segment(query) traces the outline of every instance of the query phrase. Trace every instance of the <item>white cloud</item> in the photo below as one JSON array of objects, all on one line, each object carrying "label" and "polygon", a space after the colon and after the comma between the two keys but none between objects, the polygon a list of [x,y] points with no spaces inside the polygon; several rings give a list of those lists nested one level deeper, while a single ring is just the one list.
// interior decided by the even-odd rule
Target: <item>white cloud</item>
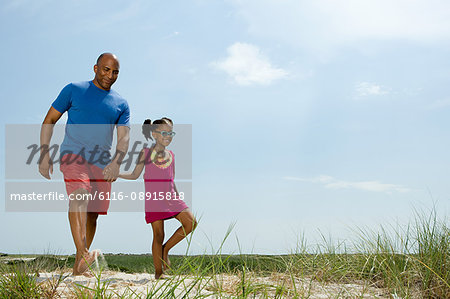
[{"label": "white cloud", "polygon": [[267,38],[272,38],[321,52],[329,50],[335,47],[351,45],[358,41],[383,40],[408,40],[416,42],[422,42],[447,41],[450,37],[450,2],[446,0],[343,0],[339,1],[329,0],[300,1],[296,0],[229,0],[237,8],[237,14],[243,18],[248,24],[248,31],[252,34]]},{"label": "white cloud", "polygon": [[272,66],[268,58],[262,54],[259,48],[250,44],[236,42],[227,49],[228,56],[224,59],[214,62],[211,65],[219,70],[225,71],[237,84],[242,85],[260,84],[267,85],[276,80],[286,77],[288,73],[283,69]]},{"label": "white cloud", "polygon": [[136,1],[124,2],[123,6],[116,7],[112,6],[108,7],[110,11],[104,11],[103,14],[108,14],[107,18],[98,19],[94,18],[88,18],[84,20],[84,24],[83,29],[96,30],[103,30],[115,24],[133,19],[144,11],[143,4],[141,0],[134,0]]},{"label": "white cloud", "polygon": [[356,97],[361,98],[361,97],[374,96],[380,96],[388,94],[389,92],[386,88],[378,84],[371,82],[361,82],[357,84],[356,85],[355,91],[356,93]]},{"label": "white cloud", "polygon": [[325,188],[330,189],[354,189],[366,191],[377,192],[382,192],[386,193],[399,192],[403,193],[413,191],[410,189],[399,185],[382,183],[377,181],[362,181],[358,182],[346,181],[339,180],[330,176],[321,175],[321,176],[310,178],[288,177],[284,177],[285,180],[301,181],[303,182],[318,183],[324,185]]},{"label": "white cloud", "polygon": [[52,4],[52,2],[56,2],[53,0],[44,0],[40,1],[28,0],[12,0],[8,2],[4,2],[3,9],[8,12],[15,11],[23,11],[28,13],[31,15],[37,14],[41,10],[45,7]]},{"label": "white cloud", "polygon": [[181,33],[177,31],[175,31],[165,36],[164,39],[167,39],[175,37],[179,35]]},{"label": "white cloud", "polygon": [[438,109],[445,108],[450,106],[450,98],[446,98],[448,99],[444,99],[438,100],[432,103],[428,106],[428,109]]}]

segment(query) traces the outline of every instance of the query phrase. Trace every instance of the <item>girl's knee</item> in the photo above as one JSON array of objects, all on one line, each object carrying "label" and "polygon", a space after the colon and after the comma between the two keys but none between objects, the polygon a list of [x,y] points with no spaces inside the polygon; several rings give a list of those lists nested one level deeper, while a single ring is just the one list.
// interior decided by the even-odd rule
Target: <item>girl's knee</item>
[{"label": "girl's knee", "polygon": [[157,243],[162,243],[164,239],[164,231],[154,231],[153,234],[154,241],[159,242]]},{"label": "girl's knee", "polygon": [[183,228],[185,232],[185,234],[187,234],[191,233],[195,229],[197,225],[197,220],[196,222],[195,218],[194,218],[189,221],[186,222],[183,226]]},{"label": "girl's knee", "polygon": [[195,230],[198,224],[198,223],[194,217],[192,220],[191,227],[191,231]]}]

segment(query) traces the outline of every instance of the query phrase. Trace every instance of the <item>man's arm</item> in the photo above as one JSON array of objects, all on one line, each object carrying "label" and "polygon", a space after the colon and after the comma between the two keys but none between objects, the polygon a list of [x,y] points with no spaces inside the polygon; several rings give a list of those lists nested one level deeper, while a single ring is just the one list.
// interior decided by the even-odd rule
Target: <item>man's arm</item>
[{"label": "man's arm", "polygon": [[50,176],[53,172],[53,167],[51,159],[50,161],[49,148],[51,139],[53,132],[53,128],[62,115],[59,111],[52,107],[51,106],[45,118],[41,127],[40,138],[40,150],[39,171],[41,175],[50,180]]},{"label": "man's arm", "polygon": [[130,130],[128,126],[117,126],[117,140],[116,152],[113,159],[110,164],[105,167],[103,171],[104,179],[107,181],[112,182],[116,180],[119,174],[120,166],[128,150],[129,140],[129,130]]}]

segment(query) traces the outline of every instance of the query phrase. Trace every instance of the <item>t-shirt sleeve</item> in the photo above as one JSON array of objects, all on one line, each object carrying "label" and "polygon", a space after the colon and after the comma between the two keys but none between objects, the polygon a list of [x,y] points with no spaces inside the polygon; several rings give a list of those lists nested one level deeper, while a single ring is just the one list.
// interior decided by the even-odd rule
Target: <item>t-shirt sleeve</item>
[{"label": "t-shirt sleeve", "polygon": [[129,107],[127,102],[126,104],[125,102],[124,107],[118,119],[117,124],[119,126],[130,126],[129,121],[130,123],[130,112]]},{"label": "t-shirt sleeve", "polygon": [[52,104],[53,109],[54,108],[61,113],[63,113],[69,109],[71,105],[72,91],[72,84],[68,84],[63,88],[58,96]]}]

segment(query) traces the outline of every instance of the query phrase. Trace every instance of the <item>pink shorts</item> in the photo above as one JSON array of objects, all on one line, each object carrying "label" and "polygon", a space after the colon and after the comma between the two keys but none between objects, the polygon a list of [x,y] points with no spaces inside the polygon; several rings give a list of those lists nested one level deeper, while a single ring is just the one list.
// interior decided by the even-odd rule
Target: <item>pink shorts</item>
[{"label": "pink shorts", "polygon": [[103,170],[99,167],[88,163],[82,156],[74,154],[66,154],[61,158],[60,169],[63,174],[67,193],[70,196],[76,189],[85,189],[93,196],[89,198],[88,208],[88,212],[94,212],[99,214],[106,215],[109,207],[109,195],[111,191],[111,182],[104,181]]}]

